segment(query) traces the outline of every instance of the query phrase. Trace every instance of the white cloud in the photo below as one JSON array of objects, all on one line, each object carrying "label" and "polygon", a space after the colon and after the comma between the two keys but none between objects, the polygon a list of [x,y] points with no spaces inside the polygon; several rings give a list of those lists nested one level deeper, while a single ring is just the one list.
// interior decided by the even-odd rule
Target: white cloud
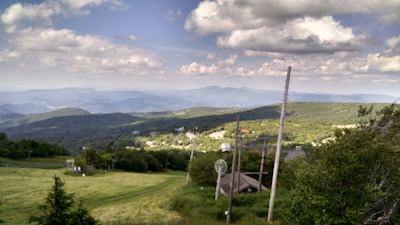
[{"label": "white cloud", "polygon": [[[287,55],[280,57],[273,57],[261,64],[252,67],[248,64],[239,65],[236,61],[238,56],[234,55],[228,57],[224,60],[217,61],[216,63],[203,64],[198,62],[194,62],[189,65],[182,66],[180,71],[184,74],[197,75],[228,75],[240,77],[282,77],[286,75],[286,70],[288,66],[292,66],[293,80],[304,81],[334,81],[384,83],[385,81],[391,83],[400,83],[397,73],[400,71],[400,55],[391,55],[388,51],[378,54],[370,54],[364,57],[358,53],[351,53],[343,51],[332,54],[317,55]],[[231,64],[225,62],[235,61]]]},{"label": "white cloud", "polygon": [[4,49],[6,50],[0,51],[0,63],[3,62],[10,60],[8,59],[12,59],[19,58],[21,56],[19,52],[17,51],[12,51],[8,49]]},{"label": "white cloud", "polygon": [[386,48],[387,48],[384,52],[380,53],[369,53],[366,59],[366,70],[372,71],[389,72],[400,72],[400,36],[395,36],[397,37],[392,37],[387,39],[385,42]]},{"label": "white cloud", "polygon": [[193,62],[190,73],[186,70],[187,66],[183,66],[181,72],[188,74],[199,74],[200,68],[214,67],[213,75],[227,75],[243,77],[274,77],[285,76],[287,66],[293,66],[293,79],[302,82],[324,82],[375,83],[400,84],[398,73],[400,69],[400,35],[385,40],[386,49],[381,52],[363,51],[371,41],[376,42],[379,38],[372,40],[372,35],[349,27],[351,23],[343,23],[337,19],[348,14],[354,16],[365,15],[374,20],[373,23],[383,29],[387,24],[400,22],[400,2],[396,0],[380,1],[376,0],[368,1],[350,1],[340,0],[336,1],[294,0],[208,0],[200,3],[197,8],[192,11],[185,21],[185,29],[201,36],[212,34],[217,34],[216,43],[218,47],[243,49],[243,56],[268,58],[265,62],[257,64],[248,62],[241,65],[235,60],[229,67],[230,71],[221,70],[229,66],[214,58],[212,62],[205,63]]},{"label": "white cloud", "polygon": [[368,37],[364,34],[354,34],[352,29],[343,26],[331,16],[335,14],[362,13],[381,17],[385,15],[396,15],[390,21],[400,21],[400,5],[398,0],[379,1],[375,0],[371,1],[325,1],[305,0],[301,1],[293,0],[250,0],[246,1],[228,0],[202,1],[197,8],[193,10],[186,20],[184,29],[193,31],[200,35],[215,33],[219,35],[217,41],[218,46],[223,47],[240,48],[245,50],[275,52],[295,53],[299,54],[325,52],[349,51],[360,50]]},{"label": "white cloud", "polygon": [[203,74],[215,74],[217,71],[218,67],[214,64],[208,66],[195,62],[190,63],[192,64],[182,66],[180,70],[183,74],[198,74],[196,75]]},{"label": "white cloud", "polygon": [[235,4],[235,1],[229,0],[219,0],[217,1],[204,1],[199,4],[198,8],[193,10],[185,22],[185,29],[190,30],[195,30],[196,34],[204,35],[212,33],[217,33],[228,32],[232,31],[236,29],[245,28],[254,28],[259,26],[263,24],[263,19],[258,19],[252,15],[252,9],[245,5],[241,5]]},{"label": "white cloud", "polygon": [[137,37],[133,35],[129,35],[128,38],[128,39],[132,41],[136,41],[137,39]]},{"label": "white cloud", "polygon": [[61,13],[61,9],[60,5],[56,2],[45,2],[37,5],[16,3],[7,8],[1,16],[1,22],[7,26],[6,31],[10,33],[14,32],[19,26],[22,21],[27,21],[31,23],[39,23],[47,26],[52,25],[51,16]]},{"label": "white cloud", "polygon": [[210,60],[215,59],[216,55],[212,53],[207,53],[206,58],[206,59]]},{"label": "white cloud", "polygon": [[121,72],[126,73],[145,74],[149,72],[162,73],[161,67],[162,63],[155,60],[151,54],[143,50],[131,47],[117,45],[112,43],[107,39],[98,36],[86,35],[78,35],[74,32],[66,29],[60,30],[35,28],[35,29],[30,28],[19,31],[15,39],[12,43],[16,46],[16,51],[19,52],[20,56],[28,58],[34,56],[31,60],[32,64],[37,63],[44,67],[53,66],[57,66],[63,68],[68,71],[77,72],[102,73],[107,73],[111,72],[116,73]]},{"label": "white cloud", "polygon": [[[233,71],[231,67],[235,64],[236,64],[236,60],[238,59],[238,55],[233,54],[229,56],[229,57],[219,61],[217,63],[213,63],[209,65],[205,65],[197,62],[192,62],[191,64],[187,65],[183,65],[180,70],[182,74],[201,75],[222,75],[233,74]],[[214,57],[214,58],[207,58],[209,59],[213,59],[216,57],[215,56],[211,56]]]},{"label": "white cloud", "polygon": [[398,37],[392,37],[386,40],[385,43],[387,48],[392,49],[400,49],[400,36],[396,36]]},{"label": "white cloud", "polygon": [[231,55],[226,59],[218,62],[219,65],[224,65],[228,66],[236,64],[236,60],[238,59],[238,55],[234,54]]},{"label": "white cloud", "polygon": [[51,1],[47,0],[39,4],[26,4],[16,3],[12,5],[4,11],[0,18],[2,23],[7,26],[6,30],[9,34],[20,28],[24,22],[24,26],[33,25],[38,26],[47,27],[52,25],[52,17],[60,15],[67,17],[78,15],[86,15],[91,12],[85,7],[94,6],[98,6],[106,3],[111,5],[115,7],[126,7],[121,1],[117,0],[59,0]]},{"label": "white cloud", "polygon": [[400,55],[394,55],[390,54],[391,52],[392,51],[388,51],[382,54],[377,53],[375,54],[369,54],[367,58],[368,68],[368,70],[372,71],[391,72],[399,72],[400,70]]},{"label": "white cloud", "polygon": [[253,9],[253,13],[258,17],[264,17],[271,23],[283,23],[288,20],[295,18],[307,16],[312,17],[320,17],[335,14],[351,14],[360,13],[372,15],[373,14],[377,15],[382,18],[389,15],[392,17],[395,15],[396,19],[392,18],[392,22],[396,20],[399,21],[400,15],[397,13],[400,9],[400,5],[398,0],[392,0],[382,1],[378,0],[356,1],[336,0],[338,1],[304,0],[300,1],[294,0],[251,0],[246,1],[247,5]]},{"label": "white cloud", "polygon": [[222,26],[215,22],[220,22],[225,25],[232,25],[227,27],[221,32],[230,31],[237,29],[247,29],[262,26],[273,26],[279,24],[283,24],[290,20],[302,17],[314,17],[316,18],[334,14],[362,13],[367,14],[376,14],[382,18],[387,17],[391,17],[391,22],[400,21],[400,16],[397,11],[400,11],[400,5],[398,0],[392,0],[382,1],[378,0],[360,1],[353,1],[339,0],[335,1],[307,0],[245,0],[207,0],[200,3],[198,7],[192,11],[190,15],[187,19],[185,28],[189,30],[193,30],[202,35],[215,32],[220,32],[222,30],[216,28]]},{"label": "white cloud", "polygon": [[116,9],[125,9],[129,7],[129,6],[124,3],[123,1],[117,0],[60,0],[61,2],[71,9],[80,10],[86,7],[93,6],[99,6],[105,4],[109,4],[111,9],[115,10]]},{"label": "white cloud", "polygon": [[331,17],[323,17],[319,19],[307,17],[289,21],[281,26],[272,28],[268,27],[261,27],[256,29],[240,30],[236,30],[231,33],[224,36],[220,36],[217,40],[218,46],[223,47],[240,48],[258,51],[277,52],[300,53],[327,52],[360,50],[366,37],[362,35],[355,36],[350,28],[344,28]]},{"label": "white cloud", "polygon": [[[161,68],[163,64],[155,58],[153,54],[138,48],[114,44],[110,40],[94,35],[79,35],[72,30],[66,29],[57,30],[48,26],[52,24],[51,17],[60,14],[70,16],[77,13],[84,14],[89,13],[83,9],[89,6],[97,6],[108,3],[112,5],[121,6],[122,2],[115,0],[61,0],[59,1],[48,1],[38,4],[15,4],[6,9],[1,16],[1,22],[7,26],[8,30],[10,49],[4,50],[0,53],[0,61],[5,62],[18,64],[19,61],[24,61],[24,68],[29,66],[34,67],[48,68],[52,67],[72,72],[99,73],[132,73],[136,75],[145,74],[162,74],[163,72]],[[126,38],[132,40],[137,40],[135,36],[131,35]],[[34,21],[40,22],[35,26],[31,26]],[[13,50],[11,46],[15,46]]]}]

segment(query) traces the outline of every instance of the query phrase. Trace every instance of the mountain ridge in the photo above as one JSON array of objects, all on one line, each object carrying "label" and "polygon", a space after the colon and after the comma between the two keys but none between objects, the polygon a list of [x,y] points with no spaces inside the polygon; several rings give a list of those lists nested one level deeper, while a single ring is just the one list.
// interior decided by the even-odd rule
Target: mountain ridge
[{"label": "mountain ridge", "polygon": [[[67,108],[80,108],[91,113],[113,113],[120,112],[124,113],[135,112],[152,112],[174,110],[180,110],[192,107],[240,107],[244,108],[249,107],[258,107],[278,103],[282,100],[283,93],[279,91],[254,89],[244,87],[238,88],[214,86],[203,87],[203,88],[184,90],[170,91],[161,93],[145,91],[129,90],[98,90],[90,88],[35,89],[13,92],[0,92],[0,114],[33,114],[49,112],[56,109]],[[337,102],[382,103],[391,103],[396,101],[396,97],[387,95],[369,94],[356,94],[346,95],[300,92],[289,92],[289,101],[296,102]]]}]

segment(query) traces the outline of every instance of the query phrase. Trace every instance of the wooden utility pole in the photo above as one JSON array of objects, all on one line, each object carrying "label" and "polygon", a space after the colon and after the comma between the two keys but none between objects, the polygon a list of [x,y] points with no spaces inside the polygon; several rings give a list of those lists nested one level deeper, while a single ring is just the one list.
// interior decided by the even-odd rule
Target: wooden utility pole
[{"label": "wooden utility pole", "polygon": [[264,167],[265,161],[266,147],[267,143],[267,139],[265,137],[264,141],[264,145],[263,148],[261,161],[260,168],[258,184],[258,191],[261,191],[262,189],[262,179]]},{"label": "wooden utility pole", "polygon": [[280,124],[278,136],[276,153],[273,171],[273,175],[271,189],[269,205],[268,212],[268,220],[267,218],[268,223],[272,223],[273,219],[273,214],[274,202],[276,190],[278,174],[280,157],[281,150],[282,134],[283,136],[284,121],[286,110],[286,106],[288,95],[289,84],[290,78],[291,67],[289,65],[286,78],[284,97],[282,104],[281,114],[280,119]]},{"label": "wooden utility pole", "polygon": [[188,169],[186,180],[186,186],[188,186],[189,181],[190,177],[189,170],[190,172],[190,168],[193,160],[194,155],[195,145],[196,136],[197,128],[193,128],[192,131],[194,135],[193,136],[192,148],[190,158]]},{"label": "wooden utility pole", "polygon": [[240,131],[240,145],[238,155],[238,170],[237,168],[238,174],[237,189],[237,190],[239,194],[240,186],[240,181],[241,165],[241,160],[242,146],[243,148],[242,143],[242,134]]},{"label": "wooden utility pole", "polygon": [[239,114],[237,117],[237,121],[235,135],[235,146],[233,154],[232,165],[231,169],[232,168],[230,184],[229,201],[228,205],[228,209],[226,213],[226,223],[230,223],[230,221],[232,210],[233,191],[234,187],[234,181],[236,166],[236,160],[237,156],[236,155],[238,147],[238,142],[239,124]]}]

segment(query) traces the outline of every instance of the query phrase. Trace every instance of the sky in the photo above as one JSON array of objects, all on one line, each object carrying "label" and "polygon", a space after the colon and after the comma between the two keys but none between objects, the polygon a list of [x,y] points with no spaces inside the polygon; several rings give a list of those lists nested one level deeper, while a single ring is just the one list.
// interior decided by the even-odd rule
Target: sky
[{"label": "sky", "polygon": [[207,86],[242,87],[266,90],[284,90],[287,67],[291,66],[290,91],[341,94],[366,93],[400,96],[400,0],[205,0],[24,0],[20,1],[0,0],[0,90],[50,89],[68,87],[94,88],[104,90],[116,89],[133,90],[177,90],[198,88]]}]

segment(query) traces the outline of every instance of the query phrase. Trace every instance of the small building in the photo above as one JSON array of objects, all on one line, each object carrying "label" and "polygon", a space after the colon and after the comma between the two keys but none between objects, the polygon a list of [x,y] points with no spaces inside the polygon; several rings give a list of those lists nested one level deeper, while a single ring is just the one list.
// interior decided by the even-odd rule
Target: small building
[{"label": "small building", "polygon": [[74,159],[67,159],[66,162],[67,171],[71,170],[71,172],[74,168]]},{"label": "small building", "polygon": [[[253,178],[242,173],[240,173],[240,179],[239,178],[238,173],[235,173],[235,177],[233,185],[233,193],[237,194],[238,193],[254,193],[258,191],[258,186],[259,184],[257,180]],[[231,174],[225,174],[221,177],[220,191],[224,194],[228,194],[230,190],[230,188]],[[267,190],[266,186],[261,185],[261,191]],[[238,186],[238,180],[240,180],[240,181],[239,188]]]},{"label": "small building", "polygon": [[222,142],[221,147],[222,152],[230,152],[230,151],[231,148],[230,143],[223,143]]}]

